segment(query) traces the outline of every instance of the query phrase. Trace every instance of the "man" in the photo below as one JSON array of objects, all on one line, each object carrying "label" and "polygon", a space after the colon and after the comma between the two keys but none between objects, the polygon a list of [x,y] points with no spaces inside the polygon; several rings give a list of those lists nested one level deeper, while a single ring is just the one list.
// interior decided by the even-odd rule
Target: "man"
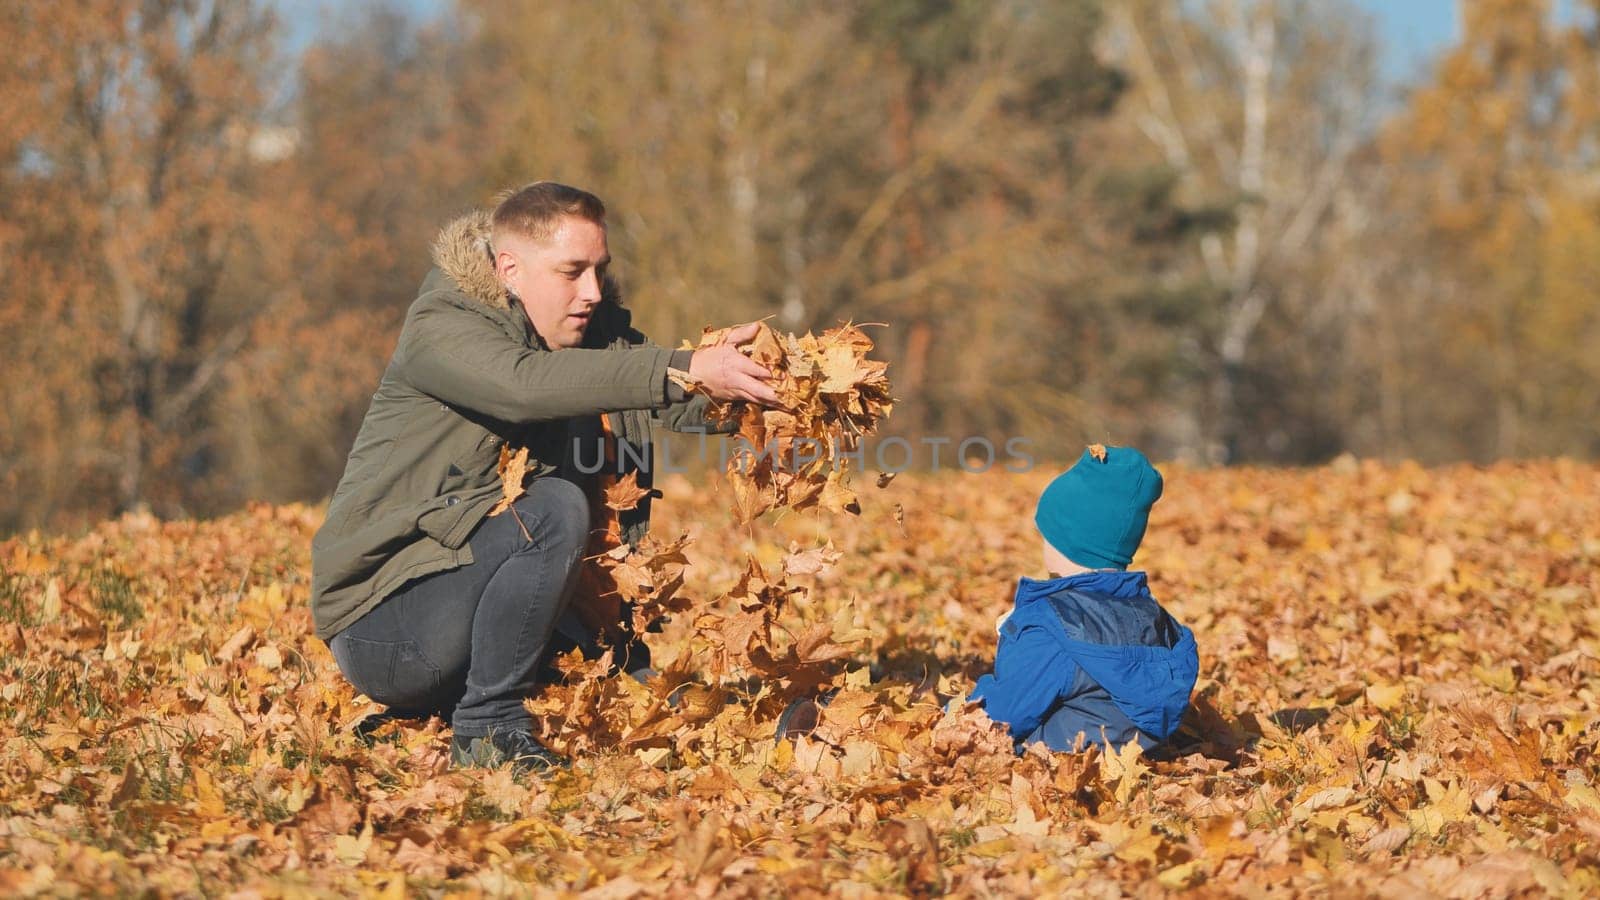
[{"label": "man", "polygon": [[[448,714],[453,727],[453,758],[461,765],[511,763],[521,770],[539,770],[560,761],[534,741],[522,701],[533,690],[554,626],[568,604],[600,510],[593,479],[637,470],[640,487],[649,487],[651,412],[673,430],[704,430],[707,399],[774,404],[767,371],[736,350],[754,335],[755,325],[734,330],[722,346],[673,352],[651,344],[633,328],[605,273],[609,262],[603,204],[594,194],[544,181],[508,194],[491,213],[476,211],[447,224],[433,246],[434,265],[408,313],[394,355],[374,395],[323,524],[313,540],[312,609],[318,637],[328,641],[341,671],[356,688],[400,715]],[[503,445],[529,449],[528,490],[504,515],[487,516],[502,492],[496,467]],[[610,522],[615,539],[635,543],[648,527],[648,502]],[[669,368],[683,371],[701,384],[707,396],[690,398],[669,377]],[[594,475],[595,442],[601,442],[616,465]]]}]

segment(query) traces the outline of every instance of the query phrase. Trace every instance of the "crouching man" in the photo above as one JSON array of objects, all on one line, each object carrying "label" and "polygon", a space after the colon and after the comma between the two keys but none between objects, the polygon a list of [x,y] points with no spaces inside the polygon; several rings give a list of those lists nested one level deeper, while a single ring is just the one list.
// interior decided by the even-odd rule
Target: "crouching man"
[{"label": "crouching man", "polygon": [[[453,726],[453,757],[458,765],[512,765],[526,772],[561,762],[535,741],[523,701],[534,689],[558,620],[587,622],[591,632],[608,618],[606,610],[575,609],[566,615],[585,554],[614,541],[636,542],[648,529],[648,504],[614,515],[597,499],[606,482],[636,470],[640,487],[649,487],[651,417],[674,430],[705,430],[707,399],[775,404],[766,370],[740,353],[736,345],[753,337],[755,326],[734,330],[724,345],[693,351],[664,350],[633,329],[609,279],[604,205],[588,191],[542,181],[507,194],[493,211],[475,211],[446,225],[433,246],[434,267],[420,286],[313,544],[312,608],[316,629],[353,687],[400,715],[440,714]],[[502,492],[497,466],[503,446],[529,449],[527,492],[504,515],[488,516]],[[675,368],[699,380],[707,396],[687,397],[668,375]]]}]

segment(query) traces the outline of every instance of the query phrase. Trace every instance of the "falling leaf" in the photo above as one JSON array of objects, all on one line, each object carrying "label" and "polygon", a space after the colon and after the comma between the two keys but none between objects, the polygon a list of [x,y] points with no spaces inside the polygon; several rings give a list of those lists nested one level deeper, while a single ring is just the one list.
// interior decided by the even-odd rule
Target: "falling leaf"
[{"label": "falling leaf", "polygon": [[835,550],[831,541],[824,545],[803,550],[796,544],[791,544],[788,555],[783,559],[783,569],[786,575],[791,576],[815,575],[836,564],[843,555],[840,551]]},{"label": "falling leaf", "polygon": [[529,451],[525,446],[512,451],[509,445],[501,444],[497,470],[501,480],[502,496],[489,510],[488,516],[496,516],[511,508],[513,503],[527,492],[525,484],[528,472]]},{"label": "falling leaf", "polygon": [[487,515],[493,517],[510,510],[517,522],[525,541],[532,542],[532,536],[513,506],[516,500],[525,495],[528,472],[529,451],[525,446],[512,452],[508,444],[501,444],[497,470],[501,480],[502,496],[490,509]]},{"label": "falling leaf", "polygon": [[604,493],[606,506],[615,511],[624,511],[636,508],[642,500],[652,495],[652,491],[638,487],[638,472],[632,471],[617,480],[606,488]]}]

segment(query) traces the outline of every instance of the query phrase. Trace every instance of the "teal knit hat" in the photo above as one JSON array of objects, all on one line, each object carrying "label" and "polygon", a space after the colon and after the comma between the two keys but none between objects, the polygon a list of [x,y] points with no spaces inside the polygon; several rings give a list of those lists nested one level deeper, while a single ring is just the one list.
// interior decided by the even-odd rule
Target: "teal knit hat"
[{"label": "teal knit hat", "polygon": [[1092,569],[1109,568],[1126,569],[1145,535],[1150,508],[1163,492],[1163,477],[1136,448],[1105,447],[1103,459],[1096,456],[1097,447],[1085,451],[1078,461],[1045,488],[1036,507],[1035,523],[1044,540],[1074,563]]}]

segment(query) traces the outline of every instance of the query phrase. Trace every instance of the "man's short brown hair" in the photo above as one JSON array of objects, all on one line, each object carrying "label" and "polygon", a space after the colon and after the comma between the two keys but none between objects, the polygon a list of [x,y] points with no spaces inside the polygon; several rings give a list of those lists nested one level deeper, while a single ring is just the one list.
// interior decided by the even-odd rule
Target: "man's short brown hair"
[{"label": "man's short brown hair", "polygon": [[492,229],[495,234],[510,233],[540,241],[550,237],[562,218],[572,216],[604,226],[605,207],[601,200],[592,193],[556,182],[540,181],[502,192],[496,199],[497,203],[492,216]]}]

